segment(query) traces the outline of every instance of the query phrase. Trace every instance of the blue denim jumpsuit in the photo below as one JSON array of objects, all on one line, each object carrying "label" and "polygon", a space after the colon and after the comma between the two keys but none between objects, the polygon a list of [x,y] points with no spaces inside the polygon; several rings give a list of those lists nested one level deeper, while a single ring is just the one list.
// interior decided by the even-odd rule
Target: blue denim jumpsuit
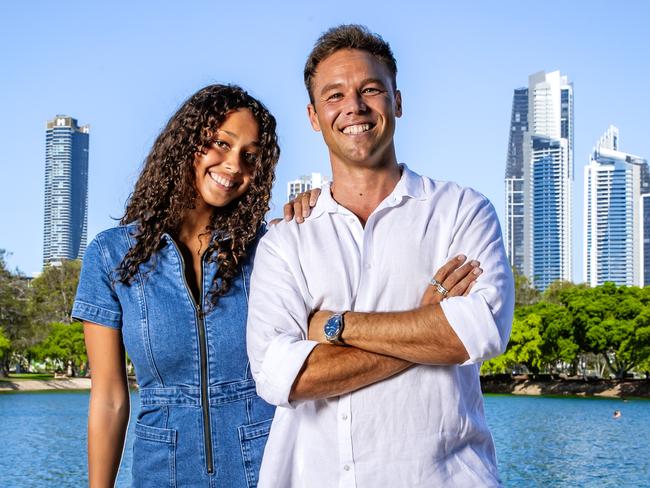
[{"label": "blue denim jumpsuit", "polygon": [[241,275],[232,282],[230,291],[220,298],[216,307],[208,307],[206,300],[216,269],[215,263],[203,263],[202,304],[196,304],[186,281],[182,255],[170,236],[165,234],[163,246],[148,263],[143,264],[131,285],[127,287],[116,280],[115,270],[128,250],[134,243],[135,225],[112,228],[99,234],[87,247],[72,313],[74,318],[121,330],[125,348],[135,367],[141,405],[134,431],[132,479],[134,487],[256,487],[262,455],[275,409],[257,396],[246,353],[245,338],[250,273],[252,269],[252,258],[241,264]]}]

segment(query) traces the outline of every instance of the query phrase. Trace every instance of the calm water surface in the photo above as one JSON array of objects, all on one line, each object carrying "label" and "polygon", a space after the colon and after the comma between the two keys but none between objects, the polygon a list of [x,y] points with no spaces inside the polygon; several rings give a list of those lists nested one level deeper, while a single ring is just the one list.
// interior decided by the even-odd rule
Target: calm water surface
[{"label": "calm water surface", "polygon": [[[650,402],[639,400],[576,399],[535,397],[487,396],[485,400],[486,415],[495,439],[501,476],[506,487],[650,487]],[[88,392],[48,392],[37,393],[0,394],[0,487],[78,487],[86,485],[86,422]],[[129,435],[117,487],[129,487],[132,435]],[[616,409],[621,410],[622,418],[614,420],[611,416]],[[137,395],[132,395],[132,409],[137,410]]]}]

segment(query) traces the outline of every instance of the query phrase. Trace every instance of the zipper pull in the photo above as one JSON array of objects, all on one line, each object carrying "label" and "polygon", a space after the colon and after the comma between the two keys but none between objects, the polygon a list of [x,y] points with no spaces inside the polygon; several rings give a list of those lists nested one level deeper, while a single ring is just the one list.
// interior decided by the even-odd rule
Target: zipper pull
[{"label": "zipper pull", "polygon": [[197,311],[198,317],[200,321],[203,321],[204,317],[204,313],[202,308],[198,305],[197,306]]}]

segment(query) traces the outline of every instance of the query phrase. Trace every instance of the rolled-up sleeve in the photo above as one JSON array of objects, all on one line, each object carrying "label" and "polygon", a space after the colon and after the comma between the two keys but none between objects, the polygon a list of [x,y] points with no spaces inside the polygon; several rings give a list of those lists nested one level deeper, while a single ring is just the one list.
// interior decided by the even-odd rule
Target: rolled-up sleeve
[{"label": "rolled-up sleeve", "polygon": [[105,326],[118,329],[122,328],[122,309],[113,284],[111,280],[111,274],[98,235],[87,247],[84,256],[78,287],[71,314],[72,318],[82,321],[86,321]]},{"label": "rolled-up sleeve", "polygon": [[276,406],[293,407],[289,399],[291,389],[307,358],[318,342],[306,340],[307,334],[307,325],[310,309],[287,260],[283,257],[273,239],[276,234],[273,228],[261,241],[257,249],[251,281],[247,333],[247,347],[253,376],[256,382],[258,394],[266,401]]},{"label": "rolled-up sleeve", "polygon": [[459,207],[458,222],[449,251],[449,257],[462,253],[479,261],[483,271],[468,297],[451,297],[441,302],[442,309],[449,323],[467,350],[470,359],[464,364],[471,364],[481,362],[501,354],[506,349],[511,329],[514,310],[514,282],[510,266],[506,255],[499,223],[494,207],[485,197],[468,189]]}]

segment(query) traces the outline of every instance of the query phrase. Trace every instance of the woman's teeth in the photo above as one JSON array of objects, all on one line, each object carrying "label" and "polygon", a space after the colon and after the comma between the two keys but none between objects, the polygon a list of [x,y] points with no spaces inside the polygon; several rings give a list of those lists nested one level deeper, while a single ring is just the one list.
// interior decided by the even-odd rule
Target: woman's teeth
[{"label": "woman's teeth", "polygon": [[225,178],[215,173],[209,173],[210,177],[216,182],[221,185],[227,188],[232,188],[235,184],[235,182],[231,180]]}]

